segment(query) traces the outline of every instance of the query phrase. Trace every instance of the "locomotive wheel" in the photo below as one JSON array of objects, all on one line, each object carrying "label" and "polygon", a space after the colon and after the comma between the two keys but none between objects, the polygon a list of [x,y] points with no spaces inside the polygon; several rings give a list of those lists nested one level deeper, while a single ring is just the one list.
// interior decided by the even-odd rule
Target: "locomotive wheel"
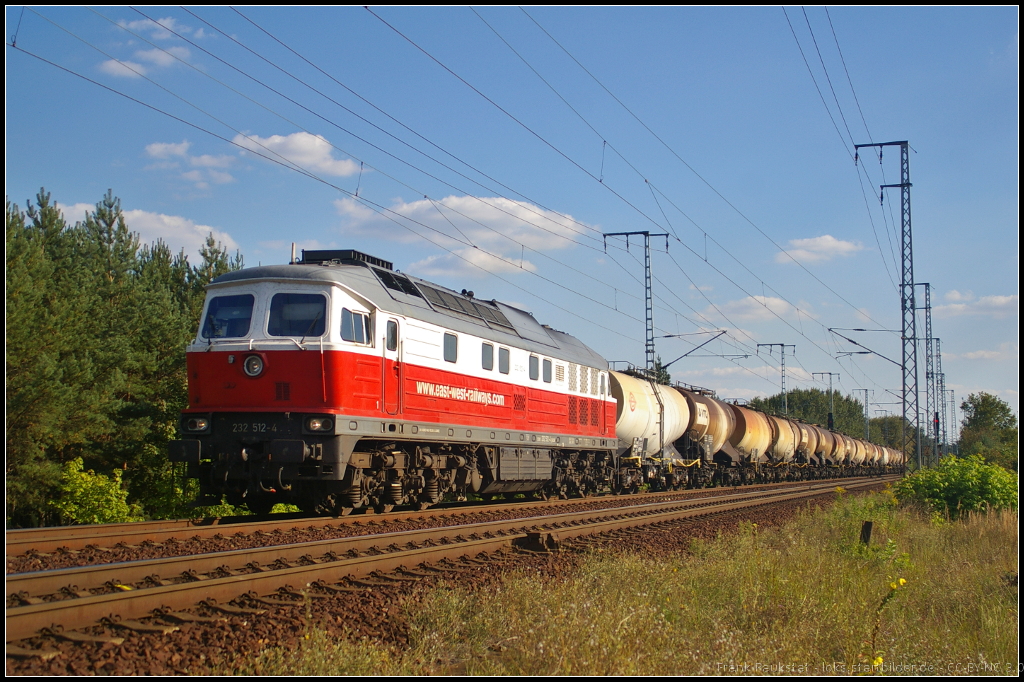
[{"label": "locomotive wheel", "polygon": [[351,514],[354,508],[350,506],[340,506],[335,509],[335,516],[347,516]]},{"label": "locomotive wheel", "polygon": [[391,504],[378,503],[374,505],[374,511],[379,514],[388,513],[394,509],[395,505]]}]

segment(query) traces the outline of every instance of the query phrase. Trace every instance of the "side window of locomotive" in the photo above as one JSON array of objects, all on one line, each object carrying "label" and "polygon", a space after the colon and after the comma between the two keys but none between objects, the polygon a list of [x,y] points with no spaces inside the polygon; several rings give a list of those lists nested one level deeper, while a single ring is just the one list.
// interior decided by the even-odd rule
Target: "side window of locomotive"
[{"label": "side window of locomotive", "polygon": [[449,333],[444,333],[444,360],[448,362],[455,363],[457,360],[458,351],[457,336]]},{"label": "side window of locomotive", "polygon": [[600,380],[600,395],[603,396],[606,394],[605,381],[605,375],[601,373]]},{"label": "side window of locomotive", "polygon": [[326,326],[326,297],[322,294],[279,293],[274,295],[271,302],[268,330],[268,334],[272,336],[315,337],[323,336]]},{"label": "side window of locomotive", "polygon": [[388,351],[393,351],[397,350],[398,340],[398,326],[396,321],[392,320],[388,320],[386,334],[386,347]]},{"label": "side window of locomotive", "polygon": [[506,348],[499,348],[499,372],[507,375],[510,371],[510,351]]},{"label": "side window of locomotive", "polygon": [[494,349],[492,344],[486,343],[482,343],[482,369],[487,370],[493,370],[493,359],[494,361],[493,353]]},{"label": "side window of locomotive", "polygon": [[539,377],[539,357],[531,355],[529,359],[529,378],[532,380],[537,380]]},{"label": "side window of locomotive", "polygon": [[[369,315],[363,313],[353,312],[343,307],[342,314],[342,322],[341,335],[343,340],[363,344],[369,344],[372,340],[372,333]],[[389,335],[390,333],[390,325],[395,323],[389,320]],[[395,332],[397,340],[397,324]]]},{"label": "side window of locomotive", "polygon": [[543,381],[547,383],[551,383],[552,379],[552,363],[549,359],[544,359],[542,364],[543,370]]},{"label": "side window of locomotive", "polygon": [[203,338],[211,339],[216,338],[234,338],[247,336],[250,328],[254,298],[253,294],[244,294],[231,296],[217,296],[210,300],[201,333]]}]

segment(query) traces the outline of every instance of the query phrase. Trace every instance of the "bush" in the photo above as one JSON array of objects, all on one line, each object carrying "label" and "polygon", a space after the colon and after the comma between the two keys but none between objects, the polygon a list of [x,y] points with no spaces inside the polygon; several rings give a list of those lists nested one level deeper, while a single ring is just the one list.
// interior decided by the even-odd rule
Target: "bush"
[{"label": "bush", "polygon": [[122,485],[120,470],[114,470],[112,479],[91,470],[85,471],[82,458],[76,458],[62,465],[61,475],[57,499],[51,500],[48,505],[59,515],[62,525],[129,522],[143,520],[141,508],[136,504],[128,504],[127,500],[128,492]]},{"label": "bush", "polygon": [[1018,502],[1017,493],[1018,484],[1017,475],[993,464],[987,464],[981,455],[973,455],[966,458],[947,457],[941,461],[938,467],[921,470],[898,482],[892,490],[900,502],[915,501],[926,504],[935,512],[956,519],[971,512],[986,511],[990,509],[1017,509]]}]

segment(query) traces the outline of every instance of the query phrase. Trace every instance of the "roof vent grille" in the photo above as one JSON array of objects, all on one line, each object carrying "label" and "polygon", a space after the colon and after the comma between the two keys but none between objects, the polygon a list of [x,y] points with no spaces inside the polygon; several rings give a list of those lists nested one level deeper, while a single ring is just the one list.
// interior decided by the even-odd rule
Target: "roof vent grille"
[{"label": "roof vent grille", "polygon": [[298,264],[309,265],[339,264],[350,265],[370,265],[387,270],[393,270],[393,263],[352,249],[344,250],[310,250],[302,249],[302,259]]}]

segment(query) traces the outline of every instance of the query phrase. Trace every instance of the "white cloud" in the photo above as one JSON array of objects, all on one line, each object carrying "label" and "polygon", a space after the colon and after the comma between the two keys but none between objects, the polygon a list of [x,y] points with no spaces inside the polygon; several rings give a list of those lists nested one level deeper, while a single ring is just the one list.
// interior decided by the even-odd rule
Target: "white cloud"
[{"label": "white cloud", "polygon": [[177,156],[184,157],[192,144],[184,139],[181,143],[162,143],[158,142],[147,145],[145,148],[147,155],[154,158],[165,159]]},{"label": "white cloud", "polygon": [[[717,305],[718,309],[730,318],[748,321],[766,321],[780,317],[784,319],[796,319],[801,315],[812,319],[816,317],[805,308],[798,309],[782,299],[774,297],[758,296],[753,296]],[[718,314],[714,308],[709,306],[703,311],[704,315],[711,316]]]},{"label": "white cloud", "polygon": [[148,19],[138,20],[128,22],[124,21],[118,22],[120,26],[135,32],[148,32],[151,38],[157,40],[167,40],[175,37],[168,29],[172,30],[178,33],[188,33],[192,30],[187,26],[180,23],[173,17],[167,17],[153,21]]},{"label": "white cloud", "polygon": [[944,295],[945,300],[954,303],[971,301],[975,299],[973,292],[969,291],[965,292],[960,292],[956,290],[951,290]]},{"label": "white cloud", "polygon": [[105,73],[117,77],[138,78],[146,74],[146,68],[141,64],[129,61],[108,60],[103,62],[99,65],[99,69]]},{"label": "white cloud", "polygon": [[65,205],[58,202],[56,205],[63,215],[66,222],[72,224],[80,221],[84,221],[86,214],[95,210],[95,204],[79,203],[71,205]]},{"label": "white cloud", "polygon": [[967,303],[952,303],[945,305],[933,307],[933,315],[939,318],[947,318],[965,315],[973,315],[988,316],[999,319],[1019,314],[1019,295],[992,295],[982,297],[976,300],[968,299]]},{"label": "white cloud", "polygon": [[457,276],[462,277],[481,277],[488,273],[504,273],[524,270],[530,272],[536,271],[536,266],[526,260],[520,268],[518,264],[505,259],[499,258],[479,250],[470,248],[453,249],[453,253],[433,255],[409,265],[407,271],[426,278],[432,278]]},{"label": "white cloud", "polygon": [[334,149],[324,136],[298,132],[287,136],[275,135],[265,138],[253,135],[236,135],[233,142],[253,152],[273,158],[281,157],[308,171],[323,173],[336,176],[350,176],[360,171],[360,165],[350,159],[334,159],[332,153]]},{"label": "white cloud", "polygon": [[183,248],[194,263],[208,235],[212,233],[214,239],[223,244],[227,249],[234,250],[238,248],[237,242],[226,232],[207,225],[198,224],[192,220],[187,218],[139,210],[128,210],[124,212],[126,223],[131,230],[139,233],[141,242],[148,243],[161,239],[175,252]]},{"label": "white cloud", "polygon": [[222,155],[216,156],[205,154],[203,155],[190,157],[189,161],[192,166],[211,168],[225,168],[231,165],[237,158],[230,155]]},{"label": "white cloud", "polygon": [[[129,230],[138,233],[141,244],[150,244],[160,239],[166,243],[174,254],[183,248],[193,264],[199,256],[199,250],[205,243],[206,238],[210,234],[227,249],[234,250],[238,248],[238,244],[227,232],[207,225],[199,224],[188,218],[134,209],[122,211]],[[61,210],[67,222],[72,223],[84,220],[86,214],[95,210],[95,204],[78,203],[71,205],[57,203],[57,207]]]},{"label": "white cloud", "polygon": [[827,261],[839,256],[849,256],[864,249],[861,244],[837,239],[828,234],[814,238],[789,240],[790,248],[784,252],[780,252],[775,255],[776,263],[791,263],[793,259],[804,263],[822,262]]},{"label": "white cloud", "polygon": [[998,351],[982,350],[962,354],[961,357],[969,359],[998,359],[1002,356]]},{"label": "white cloud", "polygon": [[707,285],[695,286],[694,284],[690,284],[688,289],[695,291],[703,291],[705,292],[712,291],[713,287],[711,285]]},{"label": "white cloud", "polygon": [[208,190],[210,186],[201,170],[193,170],[181,174],[182,178],[190,182],[194,183],[195,187],[200,190]]},{"label": "white cloud", "polygon": [[234,182],[235,178],[229,173],[212,169],[207,169],[206,173],[211,181],[217,184],[224,184]]},{"label": "white cloud", "polygon": [[957,360],[961,359],[976,360],[1017,360],[1019,357],[1019,347],[1017,343],[1005,342],[1000,345],[998,350],[994,350],[984,349],[957,354],[942,352],[942,360]]},{"label": "white cloud", "polygon": [[582,229],[570,216],[501,197],[479,198],[464,196],[450,196],[437,201],[425,199],[411,202],[395,201],[388,210],[413,222],[396,221],[409,226],[409,230],[403,229],[399,224],[369,209],[354,199],[337,200],[334,205],[345,220],[342,230],[350,234],[370,235],[408,243],[421,242],[420,233],[456,254],[432,255],[410,266],[409,270],[428,277],[443,274],[465,276],[482,276],[485,271],[495,272],[536,271],[536,265],[530,259],[530,250],[549,251],[573,246],[571,239]]},{"label": "white cloud", "polygon": [[187,48],[181,47],[170,47],[166,49],[154,48],[150,50],[137,51],[134,55],[136,59],[150,63],[158,67],[168,67],[174,65],[179,60],[187,60],[190,56],[190,52]]}]

